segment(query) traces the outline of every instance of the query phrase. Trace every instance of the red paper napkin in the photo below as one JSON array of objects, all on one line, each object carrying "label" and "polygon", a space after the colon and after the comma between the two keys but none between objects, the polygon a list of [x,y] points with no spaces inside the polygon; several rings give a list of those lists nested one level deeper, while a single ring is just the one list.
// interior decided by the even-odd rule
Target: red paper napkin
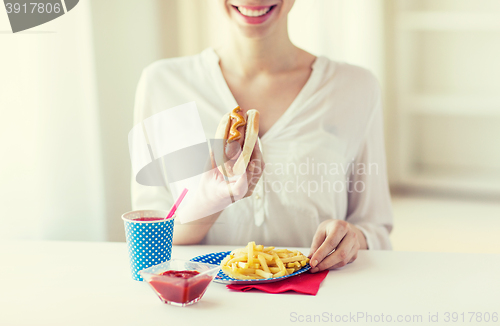
[{"label": "red paper napkin", "polygon": [[281,293],[288,291],[293,291],[304,294],[312,295],[316,295],[319,289],[321,283],[327,275],[329,271],[325,270],[317,273],[312,273],[308,272],[276,282],[256,284],[230,284],[225,286],[229,289],[243,291],[248,291],[252,289],[257,289],[265,292],[274,294]]}]

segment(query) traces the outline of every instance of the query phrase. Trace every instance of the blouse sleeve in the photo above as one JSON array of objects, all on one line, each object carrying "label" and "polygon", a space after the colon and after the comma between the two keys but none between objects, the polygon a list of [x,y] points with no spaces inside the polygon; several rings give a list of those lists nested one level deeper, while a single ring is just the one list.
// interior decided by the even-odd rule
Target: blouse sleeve
[{"label": "blouse sleeve", "polygon": [[[173,199],[170,190],[167,186],[145,186],[140,184],[136,181],[136,177],[132,172],[131,183],[131,189],[132,209],[135,210],[147,209],[164,210],[169,210],[173,204]],[[153,114],[152,105],[153,97],[149,93],[151,89],[148,84],[148,80],[147,67],[143,72],[139,81],[136,93],[134,112],[134,126],[138,125],[146,118],[147,118]]]},{"label": "blouse sleeve", "polygon": [[366,237],[368,249],[383,250],[390,250],[392,248],[389,236],[393,226],[393,217],[390,194],[388,184],[387,177],[383,128],[383,114],[381,106],[380,95],[374,109],[363,141],[358,156],[355,158],[353,166],[354,170],[349,182],[348,207],[346,221],[350,222],[360,229]]}]

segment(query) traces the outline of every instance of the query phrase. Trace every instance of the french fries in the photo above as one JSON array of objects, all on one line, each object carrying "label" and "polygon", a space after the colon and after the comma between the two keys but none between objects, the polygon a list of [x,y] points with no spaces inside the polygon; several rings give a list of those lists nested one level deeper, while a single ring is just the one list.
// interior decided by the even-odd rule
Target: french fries
[{"label": "french fries", "polygon": [[230,255],[226,256],[221,263],[221,269],[227,275],[232,278],[243,280],[254,279],[264,279],[280,277],[291,274],[304,267],[310,260],[300,252],[296,250],[280,249],[275,249],[275,247],[265,247],[262,245],[256,245],[255,242],[249,242],[246,247],[233,250]]}]

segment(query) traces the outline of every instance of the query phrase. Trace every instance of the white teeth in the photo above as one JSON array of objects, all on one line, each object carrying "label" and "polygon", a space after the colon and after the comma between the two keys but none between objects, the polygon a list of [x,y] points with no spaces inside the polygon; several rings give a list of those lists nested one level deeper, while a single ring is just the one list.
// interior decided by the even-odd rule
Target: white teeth
[{"label": "white teeth", "polygon": [[244,16],[253,17],[258,17],[266,14],[270,11],[271,7],[259,10],[250,10],[243,7],[237,7],[237,8]]}]

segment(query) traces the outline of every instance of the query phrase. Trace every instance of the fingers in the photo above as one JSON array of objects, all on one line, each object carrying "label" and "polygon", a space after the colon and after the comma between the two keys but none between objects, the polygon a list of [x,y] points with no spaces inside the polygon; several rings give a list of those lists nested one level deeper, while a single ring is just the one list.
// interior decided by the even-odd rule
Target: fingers
[{"label": "fingers", "polygon": [[326,237],[326,232],[324,226],[324,224],[320,224],[313,238],[313,239],[308,257],[311,258],[313,254],[314,254],[324,241]]},{"label": "fingers", "polygon": [[233,142],[228,142],[225,149],[226,157],[230,160],[236,160],[237,158],[240,154],[242,150],[241,149],[240,143],[236,141],[231,141]]},{"label": "fingers", "polygon": [[258,145],[257,141],[251,156],[251,160],[248,166],[247,171],[247,178],[249,186],[248,190],[245,197],[252,195],[253,191],[258,183],[262,175],[264,170],[265,164],[262,157],[262,154]]},{"label": "fingers", "polygon": [[224,162],[224,169],[225,169],[227,173],[232,174],[233,168],[234,165],[241,152],[241,148],[239,142],[235,141],[231,142],[228,142],[225,148],[225,152],[227,160],[227,161]]},{"label": "fingers", "polygon": [[[247,175],[251,172],[246,172],[238,178],[235,182],[229,183],[230,188],[235,201],[242,199],[248,191],[249,187],[249,182],[248,184]],[[253,165],[254,167],[254,163],[250,163]]]},{"label": "fingers", "polygon": [[255,187],[255,186],[258,182],[263,172],[264,162],[263,163],[262,153],[258,149],[257,146],[252,154],[251,159],[249,166],[249,169],[253,162],[253,167],[251,173],[251,178],[249,178],[249,182],[251,186]]},{"label": "fingers", "polygon": [[338,268],[344,266],[349,263],[351,259],[357,251],[353,250],[356,242],[355,240],[356,234],[353,232],[348,232],[337,247],[335,251],[324,259],[314,268],[312,270],[313,273],[316,272],[331,268]]},{"label": "fingers", "polygon": [[332,221],[328,221],[329,225],[325,227],[325,231],[326,237],[322,243],[316,251],[312,254],[310,266],[314,268],[330,253],[337,247],[347,233],[347,222],[343,221],[334,220]]},{"label": "fingers", "polygon": [[251,195],[263,173],[265,163],[263,162],[262,153],[257,141],[254,150],[251,155],[250,161],[248,165],[245,173],[239,177],[236,181],[229,184],[231,191],[233,197],[235,201]]},{"label": "fingers", "polygon": [[251,194],[255,188],[259,180],[262,173],[260,169],[260,164],[259,164],[254,161],[251,161],[249,165],[247,172],[247,179],[249,187],[246,196],[247,196]]},{"label": "fingers", "polygon": [[335,269],[340,268],[344,266],[349,263],[351,263],[355,260],[357,259],[357,249],[356,251],[354,247],[351,251],[350,258],[349,257],[347,258],[348,262],[346,263],[343,261],[340,262],[330,267],[326,267],[325,269]]},{"label": "fingers", "polygon": [[[260,168],[262,164],[263,160],[262,153],[259,146],[258,142],[257,140],[253,151],[252,152],[250,159],[250,162],[253,162],[252,161],[256,163],[256,168],[257,166],[258,170],[262,170]],[[260,172],[262,171],[258,171],[256,172]]]}]

